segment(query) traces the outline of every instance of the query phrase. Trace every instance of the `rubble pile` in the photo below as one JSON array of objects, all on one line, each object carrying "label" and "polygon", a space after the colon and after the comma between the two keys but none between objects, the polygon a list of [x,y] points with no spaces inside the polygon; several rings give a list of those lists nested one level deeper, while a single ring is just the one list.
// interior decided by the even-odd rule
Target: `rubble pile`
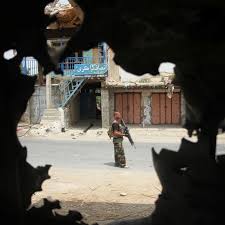
[{"label": "rubble pile", "polygon": [[53,29],[72,28],[77,27],[81,25],[83,21],[84,17],[82,11],[76,3],[74,7],[69,3],[67,4],[62,4],[59,2],[55,3],[57,4],[52,3],[46,6],[45,11],[46,14],[52,17],[54,16],[56,17],[56,21],[52,23],[48,26],[48,29]]},{"label": "rubble pile", "polygon": [[61,132],[61,123],[56,121],[54,121],[54,122],[42,124],[38,124],[32,127],[28,133],[27,132],[27,137],[28,135],[31,136],[46,136],[52,134],[57,134]]},{"label": "rubble pile", "polygon": [[139,76],[131,75],[133,76],[132,79],[129,79],[130,76],[129,75],[128,79],[124,79],[124,78],[119,81],[117,81],[111,78],[107,79],[105,86],[114,87],[125,87],[129,88],[138,87],[142,88],[145,87],[163,87],[167,85],[168,83],[172,82],[173,78],[174,78],[174,74],[166,73],[162,74],[161,74],[154,76],[149,74],[141,75],[143,76]]}]

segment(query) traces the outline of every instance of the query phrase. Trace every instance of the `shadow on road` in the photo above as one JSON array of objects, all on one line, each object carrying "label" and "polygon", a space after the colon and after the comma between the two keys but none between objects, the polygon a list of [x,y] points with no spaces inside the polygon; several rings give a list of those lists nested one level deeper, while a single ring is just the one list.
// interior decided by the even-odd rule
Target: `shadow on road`
[{"label": "shadow on road", "polygon": [[66,214],[68,209],[69,210],[77,210],[81,212],[84,217],[84,220],[88,222],[90,224],[96,222],[97,222],[101,225],[102,225],[106,224],[115,220],[132,219],[148,216],[152,213],[154,209],[154,205],[150,204],[136,204],[124,203],[102,202],[94,202],[72,201],[63,201],[65,202],[61,202],[62,209],[58,211],[57,209],[57,212],[61,214]]},{"label": "shadow on road", "polygon": [[108,163],[104,163],[104,165],[115,167],[115,163],[113,162],[106,162]]}]

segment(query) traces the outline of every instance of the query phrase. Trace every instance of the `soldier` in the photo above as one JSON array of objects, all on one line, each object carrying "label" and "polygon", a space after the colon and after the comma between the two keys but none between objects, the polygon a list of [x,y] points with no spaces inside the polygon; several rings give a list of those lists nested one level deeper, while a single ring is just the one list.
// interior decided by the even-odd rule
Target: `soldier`
[{"label": "soldier", "polygon": [[121,114],[118,112],[114,112],[114,120],[112,124],[112,132],[114,148],[115,166],[123,168],[127,168],[126,164],[126,160],[123,145],[123,137],[127,135],[124,134],[124,128],[121,124]]}]

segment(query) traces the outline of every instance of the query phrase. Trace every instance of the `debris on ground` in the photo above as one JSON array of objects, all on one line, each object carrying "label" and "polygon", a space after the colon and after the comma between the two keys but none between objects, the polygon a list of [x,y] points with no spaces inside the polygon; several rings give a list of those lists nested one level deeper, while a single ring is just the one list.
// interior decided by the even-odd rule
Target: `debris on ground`
[{"label": "debris on ground", "polygon": [[93,123],[89,123],[91,124],[82,132],[85,133],[89,130],[89,129],[93,127],[95,125]]},{"label": "debris on ground", "polygon": [[127,196],[127,193],[123,192],[119,194],[121,195],[119,196]]},{"label": "debris on ground", "polygon": [[45,130],[47,133],[51,131],[52,130],[48,128]]},{"label": "debris on ground", "polygon": [[[101,128],[94,126],[90,129],[90,126],[84,130],[84,127],[74,127],[76,128],[71,127],[66,129],[65,132],[61,132],[61,124],[57,121],[49,123],[28,125],[30,124],[19,124],[17,128],[17,133],[18,137],[44,137],[52,139],[58,138],[68,140],[72,137],[80,141],[110,141],[107,133],[108,129],[106,128]],[[175,139],[180,141],[180,138],[184,138],[191,141],[196,142],[198,137],[189,138],[185,129],[178,127],[166,128],[161,127],[155,128],[156,127],[149,128],[133,127],[131,126],[129,130],[134,140],[140,142],[147,142],[149,143],[157,141],[163,141],[170,142]],[[225,133],[218,135],[218,140],[221,141],[225,139]],[[125,138],[125,142],[127,141]]]},{"label": "debris on ground", "polygon": [[97,134],[95,135],[99,136],[103,134],[103,131],[97,131]]}]

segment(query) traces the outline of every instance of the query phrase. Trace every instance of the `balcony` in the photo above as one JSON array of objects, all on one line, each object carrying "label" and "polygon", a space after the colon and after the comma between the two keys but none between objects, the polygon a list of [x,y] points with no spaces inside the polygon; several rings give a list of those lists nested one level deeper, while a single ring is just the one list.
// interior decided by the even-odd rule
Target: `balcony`
[{"label": "balcony", "polygon": [[[69,57],[67,58],[62,62],[58,64],[59,67],[63,73],[64,76],[71,77],[103,77],[107,76],[108,66],[107,59],[104,55],[100,57]],[[32,57],[25,57],[22,61],[21,65],[21,69],[22,73],[26,75],[33,76],[38,75],[39,70],[38,66],[38,62]]]},{"label": "balcony", "polygon": [[107,76],[108,66],[107,62],[106,57],[102,56],[103,57],[70,57],[66,58],[63,62],[59,64],[60,69],[63,71],[64,76],[68,76],[72,77],[76,76],[80,77],[90,77],[94,76],[101,77]]},{"label": "balcony", "polygon": [[38,63],[37,60],[36,60],[32,57],[24,57],[21,63],[20,68],[21,66],[21,71],[24,75],[33,76],[38,75],[39,73]]}]

